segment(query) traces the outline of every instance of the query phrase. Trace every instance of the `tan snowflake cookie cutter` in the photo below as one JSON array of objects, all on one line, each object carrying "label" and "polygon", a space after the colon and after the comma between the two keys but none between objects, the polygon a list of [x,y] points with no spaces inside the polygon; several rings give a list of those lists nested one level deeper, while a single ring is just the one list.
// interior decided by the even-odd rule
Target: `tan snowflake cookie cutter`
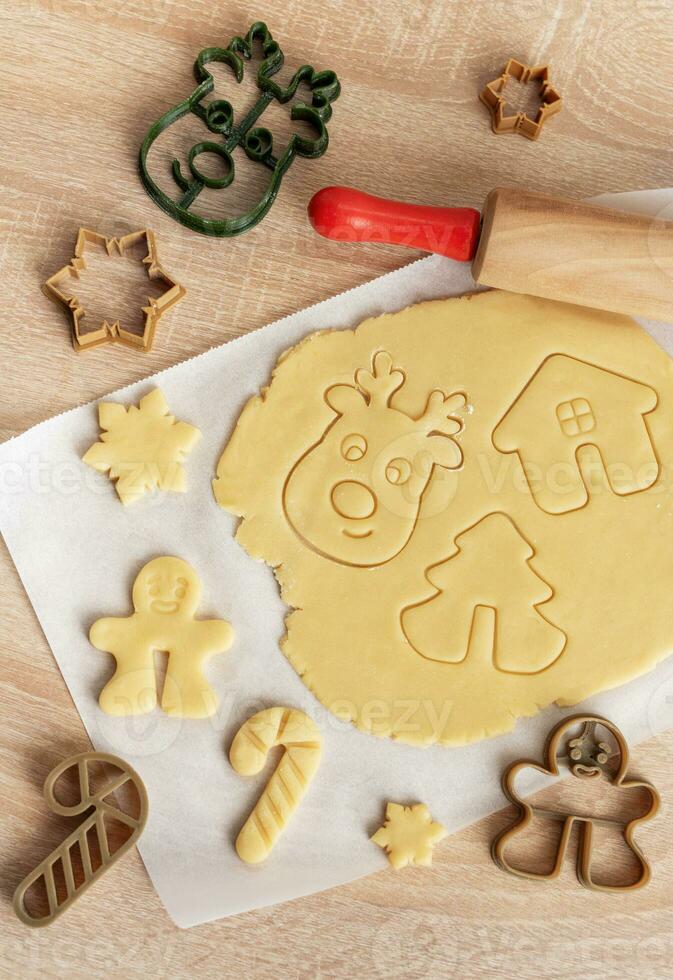
[{"label": "tan snowflake cookie cutter", "polygon": [[448,832],[444,826],[433,820],[427,806],[422,803],[410,806],[389,802],[386,808],[385,824],[376,831],[371,840],[386,851],[390,864],[397,870],[409,865],[428,866],[432,864],[432,850],[434,845],[446,837]]},{"label": "tan snowflake cookie cutter", "polygon": [[[154,233],[148,229],[139,230],[119,238],[111,238],[86,228],[79,228],[73,259],[45,281],[44,290],[48,297],[63,305],[68,311],[71,323],[73,346],[78,351],[89,349],[108,343],[118,343],[143,352],[152,350],[156,328],[160,318],[186,295],[186,289],[171,277],[159,261]],[[142,335],[123,329],[119,319],[111,322],[104,320],[97,329],[81,330],[81,322],[86,316],[86,310],[73,293],[67,290],[67,284],[79,280],[81,274],[87,267],[85,257],[87,246],[104,247],[109,257],[121,256],[143,239],[147,245],[147,255],[142,259],[149,280],[159,280],[165,284],[167,290],[157,299],[148,296],[148,305],[140,309],[145,316]]]},{"label": "tan snowflake cookie cutter", "polygon": [[137,574],[132,591],[134,611],[129,617],[110,617],[97,620],[90,629],[90,643],[99,650],[112,654],[117,662],[115,673],[100,693],[99,705],[105,713],[116,717],[149,713],[157,706],[157,689],[154,655],[159,650],[169,655],[161,702],[162,711],[175,717],[192,718],[210,717],[216,712],[219,699],[203,673],[205,662],[215,654],[227,652],[233,640],[233,629],[226,620],[197,620],[195,616],[201,597],[201,582],[195,570],[184,560],[171,556],[162,556],[149,561]]},{"label": "tan snowflake cookie cutter", "polygon": [[[490,109],[493,132],[497,134],[519,133],[530,140],[537,140],[546,121],[562,109],[562,98],[556,89],[549,83],[549,67],[545,65],[530,67],[510,57],[500,76],[487,84],[478,97]],[[522,111],[507,113],[506,108],[505,88],[511,77],[524,84],[531,82],[539,83],[541,104],[533,118]]]},{"label": "tan snowflake cookie cutter", "polygon": [[98,407],[100,428],[104,431],[83,457],[84,462],[100,472],[109,474],[122,504],[133,503],[149,490],[185,492],[187,487],[183,464],[186,457],[201,437],[200,430],[189,424],[175,419],[161,390],[156,388],[141,399],[138,406],[132,405],[128,407],[116,402],[101,402]]},{"label": "tan snowflake cookie cutter", "polygon": [[[13,899],[15,913],[24,924],[34,927],[47,926],[71,906],[80,896],[136,843],[143,831],[147,820],[149,806],[146,788],[137,773],[124,761],[114,755],[90,751],[68,758],[52,769],[45,782],[44,794],[48,807],[53,813],[70,818],[86,814],[84,821],[59,845],[29,873],[17,887]],[[72,805],[66,805],[57,798],[54,785],[70,769],[76,769],[79,786],[79,800]],[[44,884],[49,911],[43,916],[33,915],[26,906],[26,896],[30,889],[40,881]],[[138,814],[128,814],[117,799],[111,801],[110,797],[128,783],[132,784],[138,796]],[[92,793],[89,767],[92,763],[113,766],[119,772],[111,775],[101,787]],[[112,851],[109,833],[110,824],[120,823],[131,829],[129,837],[116,849]],[[57,888],[53,869],[60,865],[66,894]],[[100,853],[100,864],[94,867],[90,842],[92,836],[97,846],[94,850]],[[81,862],[81,868],[73,866],[73,854],[78,866],[77,854]]]},{"label": "tan snowflake cookie cutter", "polygon": [[302,800],[320,764],[322,749],[320,732],[314,721],[304,712],[298,709],[277,706],[259,711],[247,720],[238,731],[230,746],[230,762],[236,773],[247,776],[257,775],[264,767],[269,753],[276,745],[284,748],[283,755],[256,804],[240,831],[236,841],[236,850],[240,859],[249,864],[259,863],[268,857]]}]

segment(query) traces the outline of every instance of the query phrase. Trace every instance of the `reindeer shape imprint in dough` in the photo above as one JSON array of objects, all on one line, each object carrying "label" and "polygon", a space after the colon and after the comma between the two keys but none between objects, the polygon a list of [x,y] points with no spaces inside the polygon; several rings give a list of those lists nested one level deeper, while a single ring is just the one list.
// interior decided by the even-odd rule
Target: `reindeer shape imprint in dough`
[{"label": "reindeer shape imprint in dough", "polygon": [[405,373],[394,367],[390,354],[381,350],[372,357],[372,371],[357,370],[354,385],[338,384],[326,390],[324,397],[337,416],[318,441],[295,464],[285,484],[283,494],[284,511],[291,526],[308,547],[327,558],[343,564],[366,567],[384,564],[400,553],[409,540],[418,519],[423,493],[427,489],[435,465],[457,470],[463,462],[462,452],[453,437],[462,430],[463,422],[453,414],[466,403],[465,394],[458,392],[447,395],[438,390],[431,391],[423,414],[417,420],[389,405],[393,396],[405,383]]}]

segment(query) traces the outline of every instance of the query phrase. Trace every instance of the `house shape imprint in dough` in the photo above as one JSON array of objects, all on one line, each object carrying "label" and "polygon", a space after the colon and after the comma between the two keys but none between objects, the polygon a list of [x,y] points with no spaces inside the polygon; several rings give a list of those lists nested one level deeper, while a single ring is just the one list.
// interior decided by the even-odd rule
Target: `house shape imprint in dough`
[{"label": "house shape imprint in dough", "polygon": [[528,484],[536,504],[548,514],[561,514],[582,508],[588,503],[589,494],[578,460],[578,450],[593,445],[600,455],[610,489],[616,494],[623,496],[645,490],[655,483],[659,473],[659,465],[645,417],[657,407],[657,392],[648,385],[565,354],[553,354],[543,362],[494,429],[492,438],[495,448],[504,453],[517,453],[524,468]]}]

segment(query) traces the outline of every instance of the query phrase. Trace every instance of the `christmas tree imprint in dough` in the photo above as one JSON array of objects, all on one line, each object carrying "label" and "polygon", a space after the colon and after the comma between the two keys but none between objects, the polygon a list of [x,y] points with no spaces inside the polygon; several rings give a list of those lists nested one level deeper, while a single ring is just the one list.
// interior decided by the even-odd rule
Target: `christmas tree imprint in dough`
[{"label": "christmas tree imprint in dough", "polygon": [[[583,714],[561,721],[549,735],[543,766],[528,760],[517,761],[504,773],[503,791],[519,810],[518,820],[498,836],[492,846],[493,858],[501,869],[521,877],[551,881],[561,873],[573,829],[577,825],[579,829],[577,875],[583,887],[603,891],[620,891],[638,889],[649,881],[651,874],[649,865],[633,837],[638,826],[656,815],[660,801],[659,794],[649,782],[626,779],[629,758],[627,743],[618,728],[606,719]],[[562,784],[566,798],[559,802],[530,804],[516,790],[515,783],[521,772],[533,770],[546,776],[558,776],[565,762],[572,776],[570,782],[581,781],[585,792],[570,805],[568,799],[579,788]],[[618,881],[601,880],[595,866],[598,847],[604,848],[609,843],[627,852],[638,868],[638,877],[633,880]],[[540,870],[522,859],[527,839],[532,851],[538,840],[555,841],[548,870]],[[596,728],[604,728],[614,743],[614,755],[610,742],[598,739]],[[518,858],[508,856],[508,849],[516,841]],[[610,863],[613,868],[620,865],[612,854]],[[582,728],[577,736],[570,737],[579,724]],[[628,811],[638,814],[629,818],[624,815]],[[643,794],[649,802],[643,804]]]},{"label": "christmas tree imprint in dough", "polygon": [[[272,566],[289,612],[281,648],[302,680],[328,710],[368,732],[416,745],[458,745],[510,731],[518,718],[532,716],[551,703],[567,706],[636,678],[670,655],[673,645],[671,606],[673,501],[669,474],[673,472],[673,373],[669,356],[630,318],[492,290],[468,297],[421,303],[397,313],[369,319],[353,330],[323,330],[280,356],[267,388],[247,403],[219,461],[213,490],[220,505],[241,518],[236,539],[251,556]],[[454,469],[430,461],[414,428],[432,391],[469,393],[469,404],[455,412],[467,423],[460,434],[424,437],[427,448],[459,442],[463,463]],[[370,518],[363,495],[353,517],[338,522],[329,495],[340,481],[360,483],[377,496],[377,508]],[[499,439],[510,422],[509,412],[535,377],[540,386],[539,417],[531,400],[507,445]],[[552,445],[559,465],[541,475],[515,447],[538,448],[529,432]],[[576,492],[579,462],[589,505],[552,515],[538,504],[549,495],[563,508]],[[625,473],[615,466],[614,418],[624,422]],[[398,485],[405,458],[413,468],[415,452],[426,465],[416,481]],[[454,582],[434,597],[426,572]],[[413,444],[400,452],[397,427],[411,426]],[[599,456],[595,479],[587,480],[586,455]],[[363,378],[357,374],[385,351],[390,355]],[[357,540],[340,533],[351,528],[377,532]],[[456,616],[461,639],[447,633]],[[653,452],[660,467],[654,484],[651,463]],[[610,485],[598,450],[610,464]],[[638,383],[623,382],[637,370]]]},{"label": "christmas tree imprint in dough", "polygon": [[99,703],[102,710],[113,716],[145,714],[155,708],[157,701],[154,652],[168,652],[168,663],[161,701],[162,710],[170,715],[188,718],[202,718],[214,715],[219,699],[202,672],[206,661],[215,654],[225,652],[233,641],[233,631],[229,623],[222,620],[198,620],[194,618],[201,596],[201,583],[195,571],[187,562],[175,557],[164,556],[153,559],[142,568],[133,585],[134,612],[131,616],[98,619],[90,629],[90,641],[96,649],[113,654],[117,663],[115,673],[100,694]]},{"label": "christmas tree imprint in dough", "polygon": [[116,481],[116,491],[123,505],[137,501],[146,491],[155,489],[178,492],[186,492],[186,478],[182,463],[202,435],[198,429],[184,422],[178,421],[169,413],[169,408],[163,393],[157,388],[140,400],[138,407],[131,405],[128,409],[119,403],[103,402],[98,405],[100,426],[104,431],[98,442],[90,446],[82,460],[100,472],[109,472],[110,479]]},{"label": "christmas tree imprint in dough", "polygon": [[388,562],[406,546],[416,524],[423,494],[436,465],[455,470],[462,465],[462,451],[452,437],[461,431],[463,423],[454,413],[465,404],[465,394],[431,391],[422,415],[416,419],[390,405],[392,397],[405,384],[405,373],[394,367],[390,354],[383,350],[372,355],[372,372],[362,369],[355,372],[355,385],[337,384],[325,390],[324,399],[336,415],[317,444],[313,445],[292,468],[283,491],[284,508],[288,521],[308,547],[333,560],[358,566],[372,566]]},{"label": "christmas tree imprint in dough", "polygon": [[554,591],[530,565],[534,550],[509,517],[501,512],[489,515],[456,537],[454,555],[425,571],[426,579],[438,590],[424,602],[408,607],[401,614],[402,629],[411,646],[422,656],[431,660],[452,664],[459,664],[468,656],[476,618],[481,610],[492,609],[491,626],[492,641],[489,660],[498,670],[516,673],[533,673],[544,670],[558,659],[566,644],[566,635],[546,618],[539,607],[553,597]]},{"label": "christmas tree imprint in dough", "polygon": [[433,821],[430,812],[425,804],[418,804],[410,806],[389,802],[386,809],[386,818],[384,824],[370,839],[379,846],[385,849],[390,863],[396,869],[401,869],[410,864],[429,867],[432,863],[432,850],[434,845],[446,837],[447,832],[443,825]]},{"label": "christmas tree imprint in dough", "polygon": [[591,482],[582,476],[583,448],[590,446],[596,448],[610,488],[617,495],[627,495],[642,491],[653,485],[659,473],[659,464],[645,417],[657,407],[657,394],[650,386],[573,357],[555,354],[544,361],[495,428],[493,438],[494,446],[503,453],[518,452],[536,504],[549,514],[562,514],[588,505]]},{"label": "christmas tree imprint in dough", "polygon": [[235,736],[230,749],[230,762],[236,772],[247,776],[256,775],[263,770],[269,752],[276,746],[284,747],[283,755],[254,808],[238,835],[235,847],[241,860],[252,864],[261,862],[268,857],[302,800],[320,764],[322,749],[320,732],[314,721],[301,710],[282,707],[272,707],[256,713],[243,724]]}]

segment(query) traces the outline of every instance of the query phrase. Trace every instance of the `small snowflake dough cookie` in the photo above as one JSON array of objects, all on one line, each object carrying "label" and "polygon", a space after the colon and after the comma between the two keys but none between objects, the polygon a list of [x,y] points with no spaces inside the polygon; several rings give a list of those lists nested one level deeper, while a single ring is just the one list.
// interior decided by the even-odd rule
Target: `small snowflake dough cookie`
[{"label": "small snowflake dough cookie", "polygon": [[100,693],[99,705],[108,715],[121,716],[142,714],[152,711],[157,703],[154,652],[168,652],[168,663],[160,707],[169,715],[192,718],[208,717],[216,713],[218,697],[204,676],[203,667],[209,658],[228,649],[233,641],[233,630],[228,622],[221,620],[198,620],[194,618],[201,596],[201,583],[194,569],[180,558],[163,556],[152,560],[142,568],[133,585],[134,612],[131,616],[98,619],[91,628],[90,641],[97,649],[113,654],[117,663],[116,672]]},{"label": "small snowflake dough cookie", "polygon": [[301,802],[319,766],[322,752],[320,731],[314,721],[301,710],[282,707],[272,707],[256,713],[243,724],[234,738],[230,750],[230,762],[237,773],[249,776],[258,774],[264,767],[269,752],[276,746],[283,746],[284,753],[253,810],[243,826],[236,840],[236,849],[241,860],[251,864],[258,863],[267,858]]},{"label": "small snowflake dough cookie", "polygon": [[164,394],[157,388],[140,400],[138,407],[131,405],[128,409],[119,403],[105,402],[98,405],[100,428],[105,430],[98,441],[90,447],[82,460],[100,472],[109,472],[110,479],[116,481],[116,489],[122,504],[129,504],[140,498],[147,491],[155,489],[186,492],[186,477],[182,464],[201,436],[200,431],[192,425],[176,420],[170,413]]},{"label": "small snowflake dough cookie", "polygon": [[322,330],[280,356],[267,388],[247,403],[220,459],[213,491],[220,506],[242,518],[236,538],[251,556],[272,566],[289,611],[282,649],[303,682],[328,710],[366,732],[417,745],[460,745],[504,733],[553,702],[565,707],[640,676],[673,652],[671,603],[673,502],[673,372],[670,358],[636,322],[621,316],[494,290],[470,296],[426,302],[363,322],[354,330]]},{"label": "small snowflake dough cookie", "polygon": [[435,844],[448,835],[443,825],[433,821],[430,812],[425,804],[410,806],[389,802],[386,809],[386,818],[384,824],[371,838],[373,842],[386,850],[390,864],[396,869],[400,869],[410,864],[427,866],[432,864],[432,850]]}]

